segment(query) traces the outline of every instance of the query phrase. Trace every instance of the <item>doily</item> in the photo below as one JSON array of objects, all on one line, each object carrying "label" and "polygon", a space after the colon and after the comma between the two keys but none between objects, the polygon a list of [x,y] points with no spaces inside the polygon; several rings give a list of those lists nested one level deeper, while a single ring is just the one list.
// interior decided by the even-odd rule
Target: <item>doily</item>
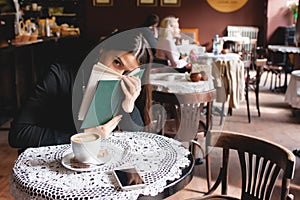
[{"label": "doily", "polygon": [[[107,139],[102,141],[113,150],[113,155],[111,160],[91,171],[85,172],[72,171],[62,166],[61,159],[67,154],[71,152],[71,148],[70,144],[35,148],[29,148],[19,156],[15,163],[11,177],[10,183],[12,195],[17,199],[130,199],[128,200],[137,199],[139,195],[149,195],[154,196],[163,191],[168,181],[175,180],[181,176],[183,168],[189,165],[190,162],[187,156],[191,153],[187,149],[182,146],[180,142],[160,135],[142,132],[115,132]],[[116,187],[116,182],[112,174],[114,168],[128,166],[135,166],[141,175],[147,185],[145,188],[127,191],[122,191]]]}]

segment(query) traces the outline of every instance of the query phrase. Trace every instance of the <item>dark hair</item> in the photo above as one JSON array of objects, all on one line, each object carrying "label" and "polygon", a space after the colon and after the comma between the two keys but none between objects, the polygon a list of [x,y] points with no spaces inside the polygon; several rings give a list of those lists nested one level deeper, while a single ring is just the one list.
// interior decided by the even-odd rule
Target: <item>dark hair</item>
[{"label": "dark hair", "polygon": [[104,40],[99,44],[99,48],[106,50],[104,51],[115,50],[125,51],[135,55],[140,65],[142,65],[152,63],[153,57],[151,49],[149,44],[145,38],[143,36],[138,29],[133,29],[131,30],[114,32],[111,36]]},{"label": "dark hair", "polygon": [[147,27],[151,26],[155,24],[159,24],[160,18],[159,20],[159,16],[153,13],[149,14],[151,15],[148,15],[143,25],[143,26]]}]

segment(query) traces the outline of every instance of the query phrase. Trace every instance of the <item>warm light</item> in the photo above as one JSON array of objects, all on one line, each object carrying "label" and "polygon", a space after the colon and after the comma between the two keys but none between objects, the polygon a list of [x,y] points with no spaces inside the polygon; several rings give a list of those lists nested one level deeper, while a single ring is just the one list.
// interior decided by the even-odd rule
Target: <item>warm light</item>
[{"label": "warm light", "polygon": [[207,1],[211,7],[212,7],[216,10],[220,12],[232,12],[237,10],[241,8],[246,4],[248,0],[229,1],[220,0],[207,0]]}]

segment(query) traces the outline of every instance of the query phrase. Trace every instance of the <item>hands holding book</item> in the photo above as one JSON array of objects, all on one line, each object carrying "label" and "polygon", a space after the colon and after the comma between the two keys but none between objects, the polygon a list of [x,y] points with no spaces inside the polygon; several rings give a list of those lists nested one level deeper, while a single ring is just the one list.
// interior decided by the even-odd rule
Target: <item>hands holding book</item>
[{"label": "hands holding book", "polygon": [[[122,102],[122,107],[125,112],[130,113],[133,111],[135,103],[135,101],[138,97],[140,93],[141,89],[141,81],[138,77],[132,76],[123,76],[123,77],[120,83],[121,85],[122,90],[125,96],[124,100]],[[125,84],[126,82],[126,86]]]},{"label": "hands holding book", "polygon": [[[135,105],[135,101],[138,97],[140,95],[141,87],[141,82],[140,78],[134,76],[128,75],[124,75],[121,80],[120,82],[121,88],[124,94],[124,99],[122,102],[122,109],[127,113],[131,113],[133,110]],[[115,129],[121,120],[122,119],[122,115],[117,115],[110,120],[106,123],[102,125],[84,129],[84,132],[96,132],[100,134],[102,139],[103,138],[107,138],[111,132]]]}]

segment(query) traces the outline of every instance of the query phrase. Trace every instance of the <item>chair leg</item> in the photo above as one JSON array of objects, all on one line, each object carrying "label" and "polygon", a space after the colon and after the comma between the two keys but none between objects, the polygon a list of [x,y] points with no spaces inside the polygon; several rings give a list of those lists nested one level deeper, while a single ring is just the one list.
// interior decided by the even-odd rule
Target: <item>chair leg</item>
[{"label": "chair leg", "polygon": [[261,117],[260,109],[259,104],[259,89],[258,84],[255,89],[256,101],[256,105],[258,113],[258,116]]},{"label": "chair leg", "polygon": [[211,179],[212,181],[211,175],[211,171],[210,160],[210,156],[208,154],[208,149],[206,146],[206,156],[205,154],[206,159],[205,157],[206,163],[206,171],[207,175],[206,173],[208,191],[211,189]]},{"label": "chair leg", "polygon": [[281,72],[278,72],[279,85],[280,88],[281,85]]},{"label": "chair leg", "polygon": [[277,83],[278,82],[277,78],[278,80],[278,75],[279,74],[275,73],[275,90],[278,86],[279,87]]},{"label": "chair leg", "polygon": [[248,122],[251,123],[250,109],[249,104],[249,98],[248,91],[249,93],[248,88],[246,88],[245,99],[246,99],[247,109],[248,118]]},{"label": "chair leg", "polygon": [[248,118],[248,122],[251,123],[250,109],[249,106],[249,100],[247,100],[247,108]]},{"label": "chair leg", "polygon": [[232,108],[230,106],[228,109],[228,115],[231,116],[232,116]]}]

